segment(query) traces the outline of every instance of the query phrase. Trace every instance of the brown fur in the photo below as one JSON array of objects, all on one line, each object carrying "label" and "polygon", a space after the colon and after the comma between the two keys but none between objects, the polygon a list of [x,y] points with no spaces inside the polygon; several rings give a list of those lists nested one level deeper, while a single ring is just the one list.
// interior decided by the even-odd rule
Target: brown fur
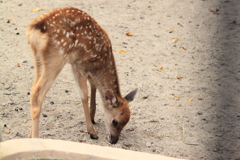
[{"label": "brown fur", "polygon": [[[94,121],[95,112],[96,108],[95,103],[96,88],[100,91],[104,106],[109,122],[114,118],[120,122],[117,131],[110,135],[118,139],[118,137],[122,129],[130,119],[130,112],[127,100],[121,96],[115,61],[113,56],[111,43],[107,34],[97,23],[96,21],[84,12],[72,7],[67,7],[69,8],[56,9],[35,19],[28,27],[27,30],[28,40],[33,51],[34,55],[36,72],[34,82],[31,93],[31,109],[32,121],[31,138],[39,137],[38,131],[39,129],[39,117],[44,97],[50,88],[52,84],[63,67],[67,62],[71,64],[76,82],[80,88],[82,95],[82,101],[85,114],[87,129],[91,136],[91,138],[98,138],[91,121]],[[112,98],[113,104],[118,107],[114,107],[106,102],[105,94],[108,89],[113,96],[116,97],[116,103]],[[91,95],[90,112],[88,106],[88,99],[87,80],[89,80],[91,87]],[[112,128],[114,126],[108,126],[108,127]]]}]

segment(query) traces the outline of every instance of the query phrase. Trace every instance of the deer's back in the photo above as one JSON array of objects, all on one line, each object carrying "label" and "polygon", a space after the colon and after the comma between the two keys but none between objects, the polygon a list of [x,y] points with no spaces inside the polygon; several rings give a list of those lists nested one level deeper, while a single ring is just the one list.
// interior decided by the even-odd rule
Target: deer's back
[{"label": "deer's back", "polygon": [[68,8],[57,9],[42,15],[36,18],[28,27],[27,31],[29,42],[33,49],[37,50],[37,52],[47,51],[50,55],[52,51],[53,52],[58,52],[60,56],[63,55],[72,64],[80,63],[79,64],[83,65],[84,63],[87,68],[92,68],[101,67],[110,60],[114,61],[112,55],[111,43],[106,32],[100,27],[94,19],[84,12],[78,9],[71,7],[66,7]]}]

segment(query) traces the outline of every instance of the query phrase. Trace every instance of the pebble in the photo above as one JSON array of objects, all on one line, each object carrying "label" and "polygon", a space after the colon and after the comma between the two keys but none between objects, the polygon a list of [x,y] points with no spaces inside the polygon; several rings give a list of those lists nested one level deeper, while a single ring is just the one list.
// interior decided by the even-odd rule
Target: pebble
[{"label": "pebble", "polygon": [[203,113],[200,111],[197,112],[198,115],[202,115]]},{"label": "pebble", "polygon": [[151,147],[151,142],[147,142],[146,145],[147,147]]},{"label": "pebble", "polygon": [[50,104],[53,105],[54,103],[55,102],[51,101]]},{"label": "pebble", "polygon": [[42,114],[43,117],[47,117],[47,115],[43,113]]}]

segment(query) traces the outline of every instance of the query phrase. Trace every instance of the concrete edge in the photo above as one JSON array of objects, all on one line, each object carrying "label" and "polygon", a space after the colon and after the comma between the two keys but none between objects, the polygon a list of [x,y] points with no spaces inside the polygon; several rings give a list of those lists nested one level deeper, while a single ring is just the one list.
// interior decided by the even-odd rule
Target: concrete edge
[{"label": "concrete edge", "polygon": [[178,159],[159,155],[146,153],[127,150],[117,148],[107,147],[100,146],[87,144],[74,142],[60,140],[46,139],[33,139],[28,138],[24,139],[17,139],[5,141],[0,143],[0,159],[3,160],[28,159],[33,158],[37,159],[40,158],[44,158],[70,160],[77,160],[81,159],[85,160],[92,159],[96,159],[101,160],[105,159],[118,160],[134,160],[132,159],[144,160],[148,159],[155,160],[176,160]]}]

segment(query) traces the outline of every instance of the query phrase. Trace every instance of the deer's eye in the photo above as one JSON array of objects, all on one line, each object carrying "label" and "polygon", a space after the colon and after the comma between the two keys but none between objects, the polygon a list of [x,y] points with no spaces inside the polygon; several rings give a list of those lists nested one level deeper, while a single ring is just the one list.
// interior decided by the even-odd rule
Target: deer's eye
[{"label": "deer's eye", "polygon": [[116,126],[118,125],[118,121],[114,120],[113,119],[112,123],[115,127]]}]

